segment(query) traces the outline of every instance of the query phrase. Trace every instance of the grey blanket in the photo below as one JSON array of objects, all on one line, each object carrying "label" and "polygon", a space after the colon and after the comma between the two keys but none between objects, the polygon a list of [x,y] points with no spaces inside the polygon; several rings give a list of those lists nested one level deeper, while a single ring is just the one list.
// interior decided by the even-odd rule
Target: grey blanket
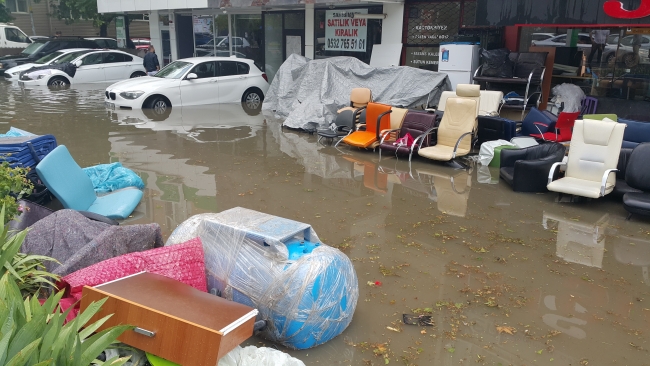
[{"label": "grey blanket", "polygon": [[137,252],[163,246],[160,226],[156,224],[115,226],[91,220],[72,210],[60,210],[35,223],[31,228],[22,247],[24,253],[49,256],[58,260],[61,264],[49,262],[45,264],[48,271],[63,276],[107,259],[133,252]]}]

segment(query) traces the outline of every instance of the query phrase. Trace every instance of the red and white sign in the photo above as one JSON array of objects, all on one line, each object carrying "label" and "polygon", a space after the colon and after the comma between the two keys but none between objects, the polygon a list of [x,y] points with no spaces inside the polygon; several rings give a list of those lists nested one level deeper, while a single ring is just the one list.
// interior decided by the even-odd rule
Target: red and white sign
[{"label": "red and white sign", "polygon": [[343,9],[339,10],[326,10],[325,41],[325,50],[360,52],[366,52],[367,40],[367,19],[354,18],[354,14],[367,14],[369,9]]},{"label": "red and white sign", "polygon": [[604,3],[604,10],[606,14],[614,18],[627,19],[637,19],[646,17],[650,16],[650,0],[641,0],[641,4],[637,9],[631,10],[626,10],[622,2],[615,0],[609,0]]}]

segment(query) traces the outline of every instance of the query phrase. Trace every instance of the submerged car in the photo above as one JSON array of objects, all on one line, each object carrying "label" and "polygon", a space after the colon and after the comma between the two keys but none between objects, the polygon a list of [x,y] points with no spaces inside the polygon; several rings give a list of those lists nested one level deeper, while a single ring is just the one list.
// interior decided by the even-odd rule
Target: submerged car
[{"label": "submerged car", "polygon": [[67,49],[58,51],[43,57],[33,63],[29,63],[14,67],[5,71],[4,76],[8,81],[18,81],[21,73],[32,68],[41,66],[65,63],[75,59],[82,55],[91,51],[90,49]]},{"label": "submerged car", "polygon": [[151,108],[154,113],[165,114],[168,108],[175,106],[184,106],[201,105],[217,103],[238,103],[243,102],[245,109],[255,110],[259,108],[269,87],[268,80],[265,73],[255,66],[254,60],[229,57],[199,57],[179,60],[171,63],[158,72],[157,76],[141,78],[119,82],[108,87],[105,92],[105,101],[108,109],[130,109]]},{"label": "submerged car", "polygon": [[146,75],[142,58],[117,50],[93,50],[68,61],[72,66],[73,72],[69,64],[49,65],[24,72],[20,76],[19,83],[23,86],[51,86],[60,87],[72,84],[110,82],[139,77]]},{"label": "submerged car", "polygon": [[5,71],[11,68],[27,63],[31,63],[43,57],[52,53],[63,49],[80,48],[90,48],[88,49],[101,48],[93,41],[73,38],[75,39],[58,38],[60,39],[47,39],[34,41],[19,54],[0,57],[0,75],[4,74]]}]

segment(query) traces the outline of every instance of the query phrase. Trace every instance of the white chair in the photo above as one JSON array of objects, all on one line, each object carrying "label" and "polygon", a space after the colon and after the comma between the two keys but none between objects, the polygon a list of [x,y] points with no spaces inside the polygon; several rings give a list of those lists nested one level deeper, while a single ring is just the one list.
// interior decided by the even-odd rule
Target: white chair
[{"label": "white chair", "polygon": [[[617,166],[625,128],[625,124],[593,120],[575,121],[567,162],[555,163],[550,169],[547,188],[551,191],[590,198],[598,198],[609,194],[615,186],[616,178],[612,173],[617,171]],[[566,177],[553,181],[555,170],[560,166],[566,166]]]},{"label": "white chair", "polygon": [[[474,90],[479,90],[479,98],[471,97],[478,100],[479,106],[478,115],[485,116],[491,116],[499,113],[500,107],[503,101],[503,92],[497,91],[480,90],[476,88],[470,92],[472,94],[468,94],[469,91],[465,84],[458,84],[459,90],[456,91],[458,92],[448,91],[443,92],[438,104],[438,110],[444,112],[446,104],[446,100],[451,97],[470,97],[467,95],[475,95],[476,91]],[[474,87],[479,87],[479,85],[471,85]]]}]

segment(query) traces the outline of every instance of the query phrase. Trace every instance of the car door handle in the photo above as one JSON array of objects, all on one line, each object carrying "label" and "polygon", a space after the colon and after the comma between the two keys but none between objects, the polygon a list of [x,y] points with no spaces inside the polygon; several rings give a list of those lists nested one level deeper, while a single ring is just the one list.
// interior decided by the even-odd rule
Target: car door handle
[{"label": "car door handle", "polygon": [[245,76],[239,76],[240,79],[244,79],[247,77]]}]

